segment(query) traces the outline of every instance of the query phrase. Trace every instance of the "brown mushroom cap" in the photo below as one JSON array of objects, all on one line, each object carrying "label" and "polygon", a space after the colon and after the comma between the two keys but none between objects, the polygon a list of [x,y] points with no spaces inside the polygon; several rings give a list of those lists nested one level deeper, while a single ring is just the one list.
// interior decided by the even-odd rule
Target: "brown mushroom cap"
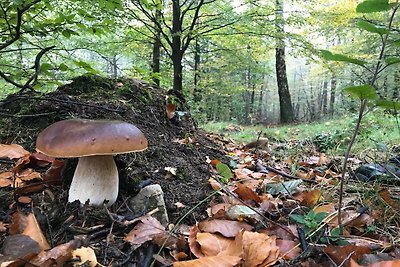
[{"label": "brown mushroom cap", "polygon": [[57,122],[49,126],[38,135],[36,143],[37,150],[47,155],[55,157],[78,157],[98,155],[110,155],[133,152],[142,151],[147,148],[148,142],[143,133],[135,126],[129,123],[120,121],[100,120],[70,119]]}]

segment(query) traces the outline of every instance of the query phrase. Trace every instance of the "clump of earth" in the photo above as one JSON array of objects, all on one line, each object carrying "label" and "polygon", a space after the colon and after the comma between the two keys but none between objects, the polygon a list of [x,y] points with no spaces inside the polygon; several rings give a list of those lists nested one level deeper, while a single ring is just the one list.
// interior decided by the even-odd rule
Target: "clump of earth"
[{"label": "clump of earth", "polygon": [[[75,118],[120,120],[134,124],[144,133],[150,143],[147,151],[118,155],[115,158],[120,174],[120,191],[117,203],[110,208],[112,213],[124,207],[124,203],[138,192],[143,185],[157,183],[162,187],[170,221],[173,223],[213,192],[207,181],[209,177],[209,165],[206,161],[207,157],[221,159],[224,154],[221,147],[210,139],[205,132],[199,129],[191,115],[184,98],[181,94],[168,91],[140,80],[130,79],[112,79],[96,76],[81,76],[74,79],[71,83],[61,86],[55,91],[44,95],[32,92],[28,92],[11,95],[0,102],[1,113],[7,115],[0,118],[0,134],[1,142],[6,144],[15,143],[20,145],[29,151],[34,152],[36,138],[39,132],[51,124],[61,120]],[[66,203],[69,185],[77,162],[77,159],[68,159],[63,174],[63,183],[60,187],[56,201],[51,204]],[[196,209],[185,219],[187,223],[192,223],[205,217],[205,203],[201,208]],[[166,111],[166,99],[177,107],[173,118],[168,118]],[[0,164],[0,172],[10,167],[5,164]],[[57,209],[64,209],[64,213],[68,212],[63,205]],[[50,216],[48,212],[42,211],[46,217]],[[9,202],[4,202],[4,210]],[[140,214],[141,210],[132,212]],[[77,213],[79,208],[75,207]]]}]

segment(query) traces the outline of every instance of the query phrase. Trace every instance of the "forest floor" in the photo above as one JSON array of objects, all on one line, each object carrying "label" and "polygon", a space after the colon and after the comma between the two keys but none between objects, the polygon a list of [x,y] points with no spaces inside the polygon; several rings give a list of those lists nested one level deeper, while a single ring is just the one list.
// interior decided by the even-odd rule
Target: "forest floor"
[{"label": "forest floor", "polygon": [[[358,266],[356,261],[365,266],[384,260],[395,267],[400,257],[400,202],[397,198],[400,191],[397,173],[398,158],[392,158],[391,172],[380,165],[365,165],[360,179],[354,179],[356,171],[345,177],[351,180],[344,191],[344,209],[342,213],[343,235],[339,235],[337,205],[341,159],[328,157],[318,151],[313,143],[267,141],[260,139],[255,143],[245,146],[237,144],[228,138],[208,133],[198,128],[190,114],[184,98],[180,95],[151,85],[145,82],[131,79],[112,80],[95,76],[82,76],[54,92],[43,95],[29,92],[12,95],[0,102],[0,136],[2,145],[0,152],[0,262],[10,262],[12,266],[52,266],[69,264],[93,266],[97,263],[107,266],[270,266]],[[82,207],[77,203],[67,203],[68,191],[77,160],[54,159],[35,153],[35,140],[40,131],[54,122],[70,118],[103,119],[121,120],[132,123],[142,130],[149,141],[149,147],[145,152],[117,155],[116,161],[121,177],[120,193],[116,203],[110,207]],[[133,211],[127,203],[143,186],[154,183],[161,184],[171,225],[167,230],[146,211]],[[353,158],[350,163],[353,171],[365,163]],[[290,155],[286,152],[294,148],[299,152]],[[7,146],[15,143],[23,147]]]}]

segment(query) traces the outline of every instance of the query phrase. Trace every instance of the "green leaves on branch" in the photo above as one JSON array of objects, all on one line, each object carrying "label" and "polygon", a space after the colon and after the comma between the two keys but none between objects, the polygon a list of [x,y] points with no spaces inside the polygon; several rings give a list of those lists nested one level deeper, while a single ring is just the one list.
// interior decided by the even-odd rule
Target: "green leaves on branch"
[{"label": "green leaves on branch", "polygon": [[375,102],[377,106],[385,109],[400,110],[400,102],[395,101],[383,100],[379,100]]},{"label": "green leaves on branch", "polygon": [[387,28],[379,26],[376,26],[375,24],[365,21],[359,21],[358,23],[357,21],[357,26],[361,29],[365,30],[372,33],[376,33],[380,35],[383,35],[389,33],[389,31]]},{"label": "green leaves on branch", "polygon": [[347,94],[351,97],[353,98],[357,98],[361,100],[365,100],[366,99],[370,100],[374,100],[378,99],[378,96],[376,90],[373,86],[369,85],[362,85],[358,86],[353,86],[345,88],[344,91]]},{"label": "green leaves on branch", "polygon": [[392,6],[389,2],[388,0],[366,0],[358,5],[356,9],[356,12],[359,13],[369,13],[385,11],[390,10]]},{"label": "green leaves on branch", "polygon": [[364,66],[367,62],[360,60],[351,58],[341,54],[334,54],[327,50],[320,50],[321,56],[323,58],[326,60],[332,61],[336,61],[347,62],[359,65]]}]

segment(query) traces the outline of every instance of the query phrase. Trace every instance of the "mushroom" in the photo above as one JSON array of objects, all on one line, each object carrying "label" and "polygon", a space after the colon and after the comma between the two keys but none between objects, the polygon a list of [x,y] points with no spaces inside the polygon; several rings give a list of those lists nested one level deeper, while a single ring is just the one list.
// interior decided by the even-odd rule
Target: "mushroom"
[{"label": "mushroom", "polygon": [[112,155],[125,153],[142,151],[147,148],[148,142],[143,133],[135,126],[129,123],[120,121],[100,120],[72,119],[57,122],[49,126],[40,133],[37,138],[36,145],[38,151],[50,156],[66,158],[79,157],[79,161],[74,174],[70,188],[68,201],[72,202],[78,199],[82,204],[89,200],[89,205],[99,206],[108,201],[106,205],[110,206],[116,201],[118,194],[118,187],[119,181],[117,168]]}]

